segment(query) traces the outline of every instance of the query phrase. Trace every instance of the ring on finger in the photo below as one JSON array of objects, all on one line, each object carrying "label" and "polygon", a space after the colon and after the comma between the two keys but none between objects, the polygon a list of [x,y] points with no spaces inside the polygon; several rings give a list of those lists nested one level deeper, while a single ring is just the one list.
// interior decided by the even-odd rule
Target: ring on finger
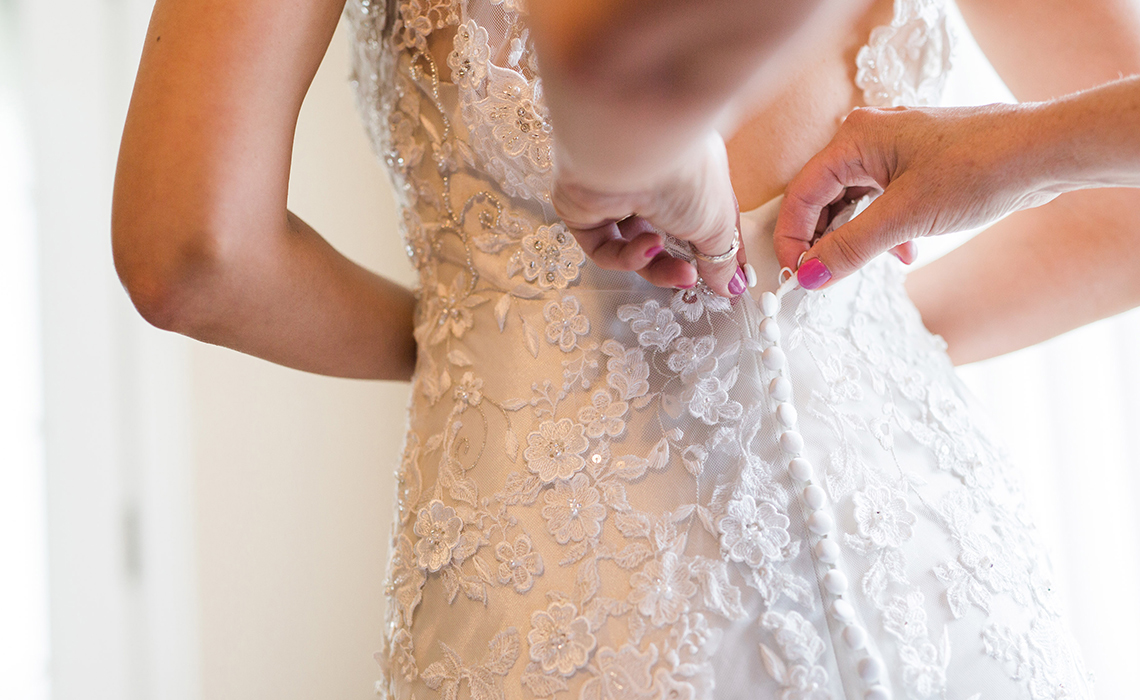
[{"label": "ring on finger", "polygon": [[690,244],[691,249],[695,257],[705,262],[713,264],[718,264],[726,262],[733,259],[736,255],[740,248],[741,240],[739,228],[734,229],[734,236],[732,245],[726,252],[715,255],[710,255],[703,253]]}]

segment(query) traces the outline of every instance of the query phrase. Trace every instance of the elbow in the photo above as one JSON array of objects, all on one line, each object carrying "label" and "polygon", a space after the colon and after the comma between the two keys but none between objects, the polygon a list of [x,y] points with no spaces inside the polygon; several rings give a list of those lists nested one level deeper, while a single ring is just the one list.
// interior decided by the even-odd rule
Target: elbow
[{"label": "elbow", "polygon": [[112,251],[117,274],[134,307],[147,322],[159,329],[190,335],[193,328],[202,325],[203,293],[217,268],[216,248],[206,234],[180,231],[154,224],[115,221],[113,216],[112,231]]}]

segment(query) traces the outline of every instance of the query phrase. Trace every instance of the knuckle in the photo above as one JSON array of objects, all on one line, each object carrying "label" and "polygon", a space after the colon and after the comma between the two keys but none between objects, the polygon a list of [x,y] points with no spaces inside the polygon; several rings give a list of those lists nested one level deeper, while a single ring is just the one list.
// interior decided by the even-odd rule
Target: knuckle
[{"label": "knuckle", "polygon": [[866,246],[854,240],[852,236],[840,236],[833,239],[832,251],[834,259],[838,260],[841,265],[835,266],[844,271],[853,271],[861,267],[867,260]]}]

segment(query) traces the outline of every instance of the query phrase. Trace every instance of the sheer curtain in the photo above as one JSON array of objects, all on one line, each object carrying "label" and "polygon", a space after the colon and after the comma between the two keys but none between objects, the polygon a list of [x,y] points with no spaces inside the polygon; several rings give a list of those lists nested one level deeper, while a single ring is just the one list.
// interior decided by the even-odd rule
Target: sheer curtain
[{"label": "sheer curtain", "polygon": [[[1097,677],[1097,696],[1103,698],[1136,697],[1134,666],[1140,655],[1140,640],[1134,632],[1140,624],[1140,598],[1135,593],[1140,576],[1140,514],[1135,506],[1140,493],[1140,315],[1140,308],[1077,330],[1031,348],[961,368],[960,375],[989,408],[998,435],[1003,437],[1024,475],[1032,510],[1052,553],[1057,583],[1090,668]],[[950,104],[975,104],[1013,100],[957,17],[960,42],[948,96]],[[970,237],[967,233],[947,241],[922,241],[921,256],[929,259]]]}]

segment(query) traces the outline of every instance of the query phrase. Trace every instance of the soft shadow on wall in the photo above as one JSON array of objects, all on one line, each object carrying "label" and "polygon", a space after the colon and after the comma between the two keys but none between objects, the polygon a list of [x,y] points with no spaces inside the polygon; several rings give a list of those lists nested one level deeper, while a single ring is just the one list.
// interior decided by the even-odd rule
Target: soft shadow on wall
[{"label": "soft shadow on wall", "polygon": [[[350,698],[374,697],[373,682],[379,670],[371,654],[380,648],[384,605],[383,586],[394,493],[393,477],[405,424],[407,384],[340,380],[296,372],[223,349],[195,343],[191,353],[195,466],[201,615],[203,697]],[[343,20],[305,101],[297,128],[289,200],[290,209],[322,234],[342,253],[381,274],[410,286],[414,277],[397,230],[390,181],[370,149],[357,113],[350,85],[347,28]]]}]

